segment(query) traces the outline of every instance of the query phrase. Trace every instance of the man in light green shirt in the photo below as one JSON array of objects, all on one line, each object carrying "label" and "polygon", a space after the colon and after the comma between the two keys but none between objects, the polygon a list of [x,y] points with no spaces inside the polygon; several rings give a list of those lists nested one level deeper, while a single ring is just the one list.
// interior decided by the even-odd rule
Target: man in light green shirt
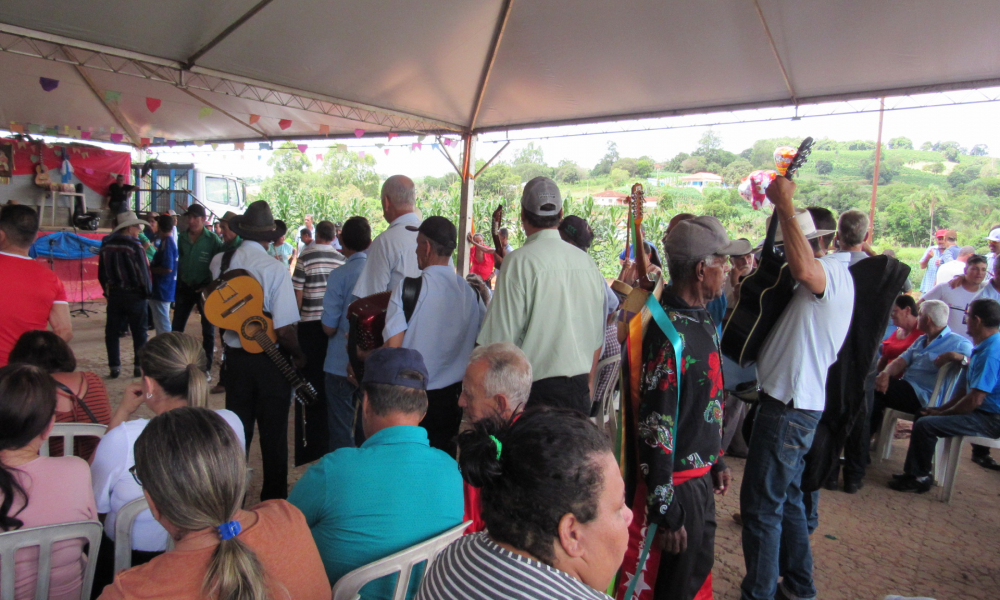
[{"label": "man in light green shirt", "polygon": [[542,404],[573,408],[589,415],[591,405],[590,374],[600,355],[604,338],[606,284],[596,263],[584,252],[562,240],[557,230],[562,216],[562,201],[558,187],[550,178],[537,177],[526,184],[521,199],[521,220],[527,239],[525,245],[504,258],[495,293],[476,343],[481,346],[506,341],[521,347],[531,362],[534,379],[526,407]]}]

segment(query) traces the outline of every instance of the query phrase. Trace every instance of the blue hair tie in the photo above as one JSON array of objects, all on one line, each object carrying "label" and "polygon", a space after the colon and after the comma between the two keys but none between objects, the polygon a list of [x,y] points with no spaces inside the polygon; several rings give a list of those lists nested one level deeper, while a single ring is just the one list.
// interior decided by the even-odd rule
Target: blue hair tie
[{"label": "blue hair tie", "polygon": [[234,520],[222,524],[216,527],[222,540],[224,541],[232,539],[241,533],[241,526],[239,521]]}]

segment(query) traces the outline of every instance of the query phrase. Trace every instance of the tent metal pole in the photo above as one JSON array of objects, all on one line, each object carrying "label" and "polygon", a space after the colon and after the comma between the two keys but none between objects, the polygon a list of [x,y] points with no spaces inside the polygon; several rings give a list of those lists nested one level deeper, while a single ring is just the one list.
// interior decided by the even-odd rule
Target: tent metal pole
[{"label": "tent metal pole", "polygon": [[498,51],[511,11],[513,0],[504,0],[491,44],[477,90],[475,101],[470,119],[469,130],[474,130],[477,122],[488,83],[497,55]]},{"label": "tent metal pole", "polygon": [[453,167],[456,173],[461,177],[463,173],[461,168],[456,164],[450,154],[442,145],[440,136],[436,136],[437,142],[437,148],[439,151],[448,161]]},{"label": "tent metal pole", "polygon": [[193,67],[198,60],[217,45],[226,39],[226,38],[272,2],[274,0],[261,0],[260,2],[227,27],[217,36],[189,57],[185,66],[189,68]]},{"label": "tent metal pole", "polygon": [[472,170],[475,164],[474,154],[477,140],[477,136],[471,133],[463,133],[464,153],[462,162],[460,212],[458,228],[458,259],[456,267],[458,273],[465,277],[469,272],[470,244],[467,238],[472,229],[473,219],[474,177]]},{"label": "tent metal pole", "polygon": [[81,65],[77,61],[72,51],[68,48],[62,46],[62,51],[66,56],[68,60],[74,63],[74,67],[90,89],[99,102],[103,105],[112,118],[124,131],[128,135],[132,145],[138,148],[140,144],[140,139],[136,134],[132,126],[127,120],[116,104],[107,101],[100,89]]},{"label": "tent metal pole", "polygon": [[756,10],[773,53],[780,70],[791,99],[794,104],[798,103],[796,94],[775,43],[760,6],[758,0],[753,0]]},{"label": "tent metal pole", "polygon": [[510,145],[510,141],[507,141],[485,164],[475,172],[473,179],[477,178],[485,169],[489,167],[496,158]]},{"label": "tent metal pole", "polygon": [[[875,155],[875,160],[869,219],[869,226],[868,231],[869,237],[873,235],[875,210],[880,168],[883,124],[884,114],[884,98],[880,98],[880,103],[879,122]],[[872,238],[870,237],[869,244]]]}]

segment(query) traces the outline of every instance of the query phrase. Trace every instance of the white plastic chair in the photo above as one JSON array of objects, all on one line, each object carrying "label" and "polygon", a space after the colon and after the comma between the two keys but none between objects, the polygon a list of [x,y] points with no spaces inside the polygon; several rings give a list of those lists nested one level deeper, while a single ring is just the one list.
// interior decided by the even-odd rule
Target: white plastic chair
[{"label": "white plastic chair", "polygon": [[[947,364],[939,369],[934,388],[928,402],[928,407],[938,407],[950,400],[961,377],[962,369],[961,364],[952,362]],[[915,421],[916,415],[889,408],[886,407],[876,448],[876,458],[879,463],[889,458],[891,453],[896,424],[899,419]],[[935,453],[934,468],[934,480],[939,483],[943,477],[944,452],[942,446],[938,445]]]},{"label": "white plastic chair", "polygon": [[595,372],[597,381],[599,381],[602,373],[607,369],[611,370],[611,375],[602,389],[595,389],[593,401],[599,408],[597,414],[592,418],[599,427],[605,428],[610,432],[617,432],[617,413],[620,396],[620,388],[619,383],[621,375],[621,355],[619,354],[604,359],[598,362]]},{"label": "white plastic chair", "polygon": [[50,449],[49,446],[51,438],[63,438],[64,442],[64,448],[63,452],[65,456],[73,455],[75,446],[74,441],[76,437],[93,437],[102,438],[106,432],[107,426],[102,424],[86,423],[55,423],[48,439],[42,445],[39,451],[41,456],[49,456]]},{"label": "white plastic chair", "polygon": [[973,436],[956,436],[939,440],[937,447],[938,451],[942,453],[944,466],[940,485],[942,490],[939,498],[942,502],[950,503],[957,477],[958,466],[964,442],[994,448],[1000,448],[1000,439],[996,439]]},{"label": "white plastic chair", "polygon": [[51,569],[52,548],[54,543],[68,540],[83,539],[89,542],[88,559],[85,564],[80,596],[81,600],[88,600],[91,594],[102,533],[102,524],[96,521],[80,521],[11,531],[0,534],[0,598],[12,600],[15,596],[15,553],[22,548],[39,547],[37,579],[34,600],[44,600],[48,598]]},{"label": "white plastic chair", "polygon": [[395,573],[399,574],[392,600],[404,600],[409,589],[411,572],[415,566],[426,561],[425,573],[442,550],[455,540],[459,539],[472,522],[468,521],[433,538],[374,562],[351,571],[338,580],[332,590],[332,600],[358,600],[360,596],[359,592],[363,586],[372,581]]}]

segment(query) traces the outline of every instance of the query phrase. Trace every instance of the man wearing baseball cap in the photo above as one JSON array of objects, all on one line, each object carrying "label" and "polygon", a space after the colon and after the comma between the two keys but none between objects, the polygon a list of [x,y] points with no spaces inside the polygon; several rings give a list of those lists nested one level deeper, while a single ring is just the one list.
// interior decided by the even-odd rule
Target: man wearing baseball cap
[{"label": "man wearing baseball cap", "polygon": [[[729,256],[748,252],[750,243],[730,240],[721,223],[713,216],[700,216],[678,222],[665,239],[665,252],[671,279],[660,300],[666,317],[685,342],[679,350],[684,368],[676,364],[675,351],[663,330],[652,324],[643,338],[644,378],[640,388],[640,405],[627,413],[637,415],[629,431],[639,431],[639,455],[634,476],[645,484],[646,493],[635,493],[632,510],[638,516],[630,527],[630,546],[643,547],[650,523],[657,524],[663,552],[643,569],[642,577],[655,575],[655,597],[681,600],[693,597],[698,589],[712,584],[708,578],[714,561],[715,493],[726,494],[732,477],[722,458],[722,428],[724,392],[716,326],[706,305],[721,295],[730,267]],[[638,566],[634,563],[624,566],[630,572]]]},{"label": "man wearing baseball cap", "polygon": [[[331,584],[352,570],[419,543],[461,523],[464,511],[463,482],[455,461],[443,452],[429,446],[427,432],[419,426],[428,408],[426,388],[430,375],[419,352],[411,349],[382,347],[368,355],[361,385],[363,429],[367,439],[359,448],[343,447],[326,455],[307,470],[289,495],[289,501],[305,514]],[[366,597],[392,597],[394,578],[383,578],[365,586]]]},{"label": "man wearing baseball cap", "polygon": [[562,240],[557,229],[562,217],[562,201],[558,185],[547,177],[536,177],[525,185],[521,200],[521,223],[527,237],[524,246],[505,257],[496,288],[477,341],[480,346],[506,341],[521,347],[532,364],[534,381],[527,406],[542,404],[572,408],[589,415],[591,404],[591,375],[599,358],[604,340],[605,290],[606,284],[597,265],[590,256]]},{"label": "man wearing baseball cap", "polygon": [[[152,282],[147,257],[138,239],[145,222],[138,218],[134,212],[127,211],[119,214],[118,223],[111,235],[103,240],[99,254],[98,277],[107,300],[107,319],[105,329],[105,339],[111,378],[118,378],[121,369],[120,348],[120,334],[125,324],[131,331],[136,359],[147,338],[147,302],[152,292]],[[141,377],[141,372],[137,362],[133,371],[133,377]]]},{"label": "man wearing baseball cap", "polygon": [[929,292],[936,284],[936,278],[938,267],[952,259],[951,254],[947,252],[948,246],[947,238],[949,234],[948,229],[940,229],[935,233],[936,243],[938,245],[928,248],[919,263],[921,268],[926,270],[920,288],[922,294]]},{"label": "man wearing baseball cap", "polygon": [[1000,249],[1000,225],[992,229],[986,238],[990,252],[986,256],[988,264],[987,265],[987,271],[992,274],[994,271],[994,265],[995,259]]},{"label": "man wearing baseball cap", "polygon": [[[407,226],[407,230],[417,232],[416,262],[421,270],[419,278],[404,278],[393,289],[387,310],[383,335],[386,347],[410,348],[420,353],[428,369],[427,394],[428,402],[427,415],[420,423],[427,431],[431,446],[455,455],[454,441],[461,423],[462,411],[458,404],[465,367],[473,350],[487,308],[464,278],[448,265],[457,244],[457,230],[452,222],[441,216],[431,216],[417,226]],[[414,286],[417,295],[412,305],[412,313],[407,316],[403,300],[409,286]]]},{"label": "man wearing baseball cap", "polygon": [[199,204],[191,204],[181,218],[187,229],[178,236],[178,266],[174,313],[171,327],[172,331],[184,332],[192,310],[197,304],[201,316],[202,344],[210,369],[213,362],[215,328],[205,316],[204,306],[200,291],[213,279],[210,267],[212,258],[224,249],[222,239],[206,227],[207,213],[205,207]]}]

